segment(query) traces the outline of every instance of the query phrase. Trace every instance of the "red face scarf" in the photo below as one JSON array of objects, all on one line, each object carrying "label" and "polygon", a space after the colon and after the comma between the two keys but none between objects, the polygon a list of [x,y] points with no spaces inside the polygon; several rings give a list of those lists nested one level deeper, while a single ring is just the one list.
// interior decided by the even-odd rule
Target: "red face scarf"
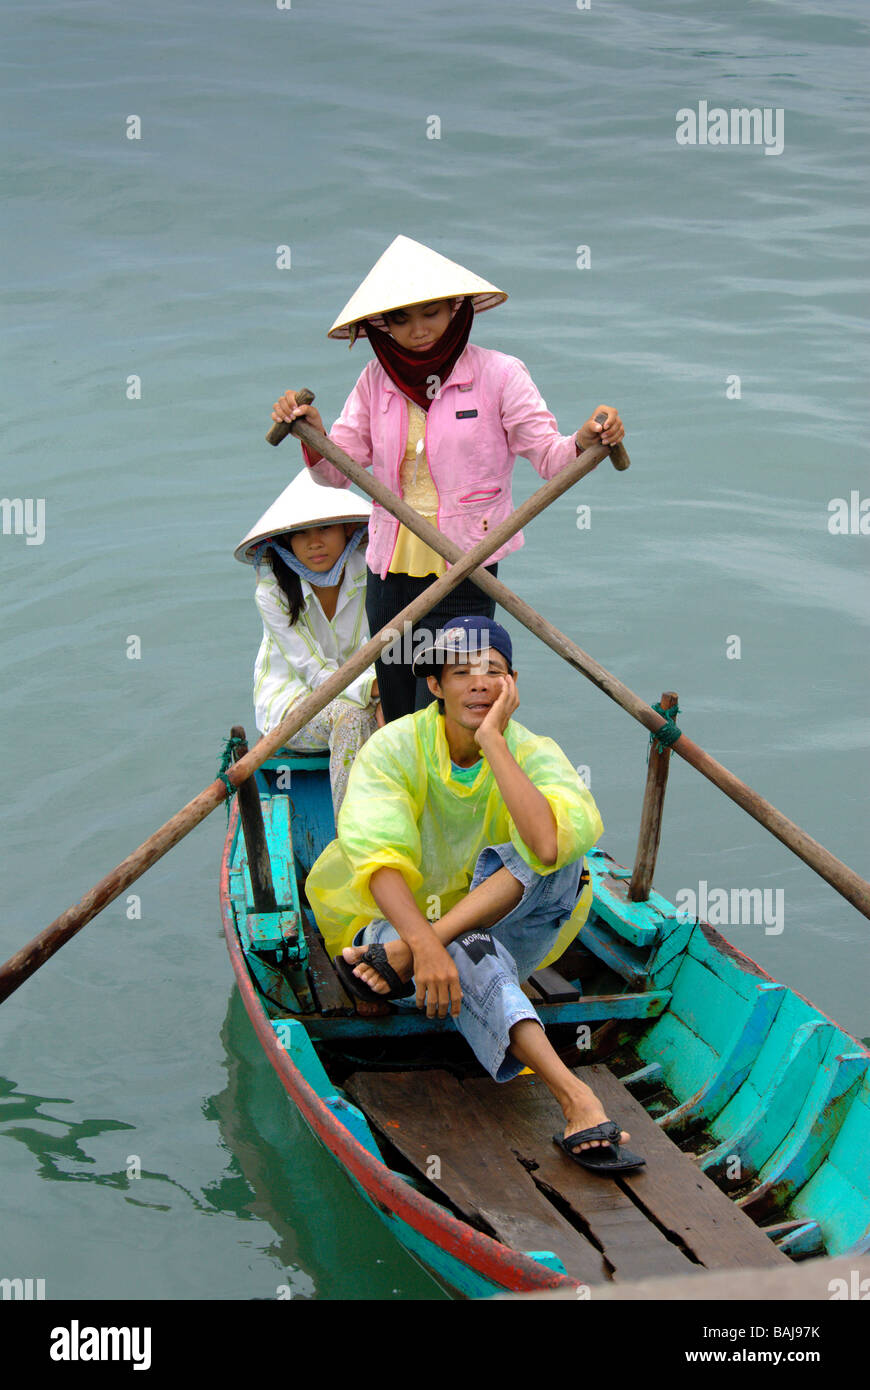
[{"label": "red face scarf", "polygon": [[426,393],[430,377],[437,377],[440,384],[447,381],[468,340],[474,315],[471,298],[466,296],[440,339],[425,352],[412,352],[400,347],[390,334],[377,328],[364,318],[363,322],[374,351],[384,369],[398,388],[427,412],[432,398]]}]

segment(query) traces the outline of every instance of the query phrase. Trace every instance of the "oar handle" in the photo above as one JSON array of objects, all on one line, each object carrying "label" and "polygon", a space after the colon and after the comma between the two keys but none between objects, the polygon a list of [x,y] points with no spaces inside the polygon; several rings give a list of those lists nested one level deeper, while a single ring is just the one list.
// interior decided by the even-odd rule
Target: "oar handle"
[{"label": "oar handle", "polygon": [[[611,447],[609,456],[614,468],[622,472],[630,467],[630,459],[626,449],[621,443]],[[599,423],[604,423],[607,418],[606,412],[600,412],[593,418]]]},{"label": "oar handle", "polygon": [[[292,431],[292,425],[284,420],[273,424],[271,428],[265,437],[267,442],[274,446],[280,444]],[[620,471],[626,470],[630,465],[630,459],[627,451],[621,443],[614,446],[610,451],[609,456],[614,467]],[[315,399],[315,394],[306,388],[302,388],[296,394],[297,405],[306,405],[312,403]],[[595,418],[597,422],[604,423],[607,419],[605,412],[600,412]]]},{"label": "oar handle", "polygon": [[[265,437],[267,442],[274,446],[279,445],[287,435],[292,432],[292,425],[285,421],[275,422]],[[297,405],[305,405],[313,403],[315,399],[315,394],[306,388],[302,388],[296,394]]]}]

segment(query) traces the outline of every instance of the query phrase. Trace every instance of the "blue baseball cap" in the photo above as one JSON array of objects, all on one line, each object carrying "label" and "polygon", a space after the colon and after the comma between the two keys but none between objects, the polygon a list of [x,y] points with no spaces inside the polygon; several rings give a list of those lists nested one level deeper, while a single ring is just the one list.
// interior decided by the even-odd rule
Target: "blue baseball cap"
[{"label": "blue baseball cap", "polygon": [[440,668],[448,662],[479,657],[484,650],[493,649],[501,654],[512,670],[512,642],[507,630],[491,619],[477,615],[452,618],[448,626],[438,633],[432,643],[426,646],[415,655],[411,668],[416,676],[427,674],[435,667]]}]

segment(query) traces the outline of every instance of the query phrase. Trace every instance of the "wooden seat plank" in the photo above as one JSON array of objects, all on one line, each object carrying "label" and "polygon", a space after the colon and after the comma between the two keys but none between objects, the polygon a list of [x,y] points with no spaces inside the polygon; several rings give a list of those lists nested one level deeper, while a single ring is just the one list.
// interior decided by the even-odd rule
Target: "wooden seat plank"
[{"label": "wooden seat plank", "polygon": [[595,1065],[582,1069],[582,1076],[597,1094],[608,1114],[617,1119],[632,1136],[630,1148],[646,1157],[646,1168],[624,1175],[621,1180],[652,1218],[687,1246],[706,1269],[781,1265],[789,1258],[776,1248],[772,1240],[696,1166],[692,1159],[680,1151],[605,1065]]},{"label": "wooden seat plank", "polygon": [[533,972],[529,979],[535,988],[547,1003],[571,1002],[580,998],[580,991],[552,967],[544,967]]},{"label": "wooden seat plank", "polygon": [[682,1250],[670,1242],[614,1179],[590,1172],[569,1160],[553,1142],[552,1136],[564,1130],[564,1118],[556,1100],[537,1077],[524,1075],[499,1085],[489,1078],[467,1079],[462,1089],[501,1122],[512,1147],[525,1161],[536,1165],[533,1174],[534,1182],[555,1193],[572,1209],[603,1251],[615,1281],[628,1280],[667,1274],[689,1274],[701,1271]]},{"label": "wooden seat plank", "polygon": [[345,1089],[367,1117],[414,1166],[440,1189],[467,1220],[485,1223],[497,1238],[518,1251],[549,1250],[559,1256],[568,1274],[582,1282],[602,1284],[608,1275],[600,1252],[553,1208],[515,1157],[501,1127],[450,1074],[440,1071],[356,1073],[345,1082]]},{"label": "wooden seat plank", "polygon": [[306,937],[309,953],[308,973],[319,1011],[324,1016],[354,1012],[354,1005],[344,988],[325,949],[322,939],[316,929],[306,923]]}]

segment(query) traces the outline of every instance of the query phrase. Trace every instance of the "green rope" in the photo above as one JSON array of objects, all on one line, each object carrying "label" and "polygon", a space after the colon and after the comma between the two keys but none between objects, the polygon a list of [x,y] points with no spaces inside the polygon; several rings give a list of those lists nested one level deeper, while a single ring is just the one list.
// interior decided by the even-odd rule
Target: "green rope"
[{"label": "green rope", "polygon": [[647,762],[649,758],[649,754],[654,744],[661,753],[674,745],[681,736],[682,731],[676,725],[676,717],[680,710],[679,704],[675,703],[671,708],[667,709],[662,708],[661,703],[653,704],[652,709],[663,716],[667,722],[657,731],[650,734],[649,748],[647,755]]},{"label": "green rope", "polygon": [[226,741],[220,757],[217,776],[224,784],[227,790],[226,804],[227,810],[227,820],[229,821],[231,800],[238,789],[228,777],[228,770],[234,760],[233,756],[235,749],[243,744],[244,740],[236,736],[230,736]]}]

